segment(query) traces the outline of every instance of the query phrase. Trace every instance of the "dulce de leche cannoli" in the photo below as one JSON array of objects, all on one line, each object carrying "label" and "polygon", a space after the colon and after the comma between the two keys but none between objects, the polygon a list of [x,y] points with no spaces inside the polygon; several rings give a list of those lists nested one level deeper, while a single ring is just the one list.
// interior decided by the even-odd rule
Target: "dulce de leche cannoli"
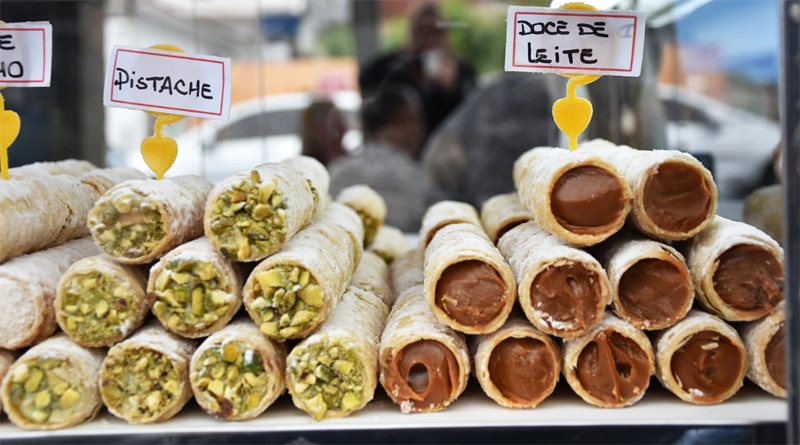
[{"label": "dulce de leche cannoli", "polygon": [[438,230],[450,224],[463,223],[469,223],[482,228],[480,217],[474,206],[464,202],[446,200],[435,203],[428,208],[423,216],[420,229],[419,238],[419,244],[424,248],[429,244]]},{"label": "dulce de leche cannoli", "polygon": [[617,408],[629,406],[640,400],[646,392],[655,369],[655,359],[652,344],[644,332],[611,314],[606,314],[602,321],[588,333],[580,337],[566,341],[563,346],[563,372],[570,387],[587,403],[603,408]]},{"label": "dulce de leche cannoli", "polygon": [[384,198],[376,191],[367,185],[359,184],[347,187],[341,190],[336,197],[336,201],[346,205],[356,211],[363,223],[364,227],[364,247],[368,246],[372,244],[376,236],[379,229],[383,226],[387,211],[387,207]]},{"label": "dulce de leche cannoli", "polygon": [[580,247],[594,245],[606,239],[622,228],[630,211],[632,196],[629,186],[613,165],[598,156],[582,150],[571,151],[559,148],[539,147],[530,150],[519,157],[514,165],[514,180],[522,205],[532,213],[533,218],[541,227],[569,244]]},{"label": "dulce de leche cannoli", "polygon": [[270,407],[285,390],[285,360],[287,352],[284,344],[276,342],[262,335],[253,323],[246,319],[237,319],[218,331],[212,334],[202,342],[191,358],[189,375],[192,389],[195,399],[202,409],[211,415],[220,419],[240,421],[254,418]]},{"label": "dulce de leche cannoli", "polygon": [[785,308],[785,302],[781,302],[772,314],[755,321],[748,322],[742,325],[739,331],[746,348],[750,364],[747,374],[748,378],[764,390],[778,397],[787,398],[787,379],[786,374],[787,370]]},{"label": "dulce de leche cannoli", "polygon": [[36,430],[49,430],[70,427],[93,419],[102,406],[97,384],[97,379],[103,356],[100,350],[86,348],[78,345],[62,334],[50,338],[30,348],[14,362],[3,380],[1,389],[2,405],[13,423],[22,428]]},{"label": "dulce de leche cannoli", "polygon": [[551,337],[532,326],[524,317],[512,315],[502,327],[493,333],[474,337],[470,345],[474,360],[475,374],[483,391],[499,405],[511,408],[535,408],[553,392],[561,374],[561,348]]},{"label": "dulce de leche cannoli", "polygon": [[705,230],[687,242],[684,253],[693,278],[697,292],[696,298],[703,308],[727,321],[751,321],[771,313],[784,296],[783,291],[784,274],[783,251],[777,242],[760,230],[745,223],[730,220],[717,216]]},{"label": "dulce de leche cannoli", "polygon": [[696,404],[707,405],[721,403],[734,395],[742,386],[749,364],[745,346],[736,330],[716,316],[699,310],[692,310],[683,320],[659,334],[655,342],[657,377],[663,386],[684,401]]},{"label": "dulce de leche cannoli", "polygon": [[456,223],[439,228],[425,251],[424,262],[424,282],[425,296],[435,316],[443,323],[465,334],[484,334],[494,331],[502,325],[510,314],[516,300],[517,287],[513,272],[501,253],[494,245],[480,226],[469,223]]},{"label": "dulce de leche cannoli", "polygon": [[85,347],[98,347],[109,346],[125,338],[143,324],[150,307],[145,290],[147,277],[145,271],[137,266],[121,264],[103,253],[76,261],[63,274],[58,284],[55,302],[56,319],[61,329],[75,342]]},{"label": "dulce de leche cannoli", "polygon": [[155,260],[171,249],[185,242],[201,236],[203,232],[203,207],[212,184],[199,176],[185,175],[156,180],[152,179],[131,180],[118,184],[106,192],[97,202],[89,213],[87,221],[95,242],[118,262],[129,264],[146,264]]},{"label": "dulce de leche cannoli", "polygon": [[532,220],[510,230],[498,241],[498,248],[508,262],[517,279],[519,302],[525,314],[532,324],[545,333],[563,338],[572,338],[586,334],[601,321],[607,305],[611,302],[611,288],[607,275],[598,261],[583,250],[572,247],[542,229]]},{"label": "dulce de leche cannoli", "polygon": [[531,220],[533,215],[522,205],[516,192],[493,196],[485,201],[481,207],[480,217],[483,225],[492,242],[496,244],[499,239],[509,230],[524,222]]}]

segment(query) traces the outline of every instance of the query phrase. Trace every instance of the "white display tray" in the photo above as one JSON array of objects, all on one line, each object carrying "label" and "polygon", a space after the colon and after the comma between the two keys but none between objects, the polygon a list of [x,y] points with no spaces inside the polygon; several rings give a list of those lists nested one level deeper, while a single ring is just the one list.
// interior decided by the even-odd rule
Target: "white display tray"
[{"label": "white display tray", "polygon": [[482,393],[476,381],[472,380],[466,392],[445,411],[433,413],[403,414],[388,398],[380,387],[376,390],[376,398],[364,409],[346,418],[316,421],[292,405],[291,399],[286,393],[258,418],[243,422],[224,422],[207,415],[192,401],[175,417],[163,423],[150,425],[130,425],[103,410],[97,419],[82,425],[57,431],[26,431],[15,427],[4,415],[0,425],[0,441],[47,437],[52,439],[99,436],[132,435],[145,438],[151,434],[161,436],[188,434],[219,434],[361,430],[386,430],[452,428],[518,428],[590,426],[634,426],[639,425],[700,426],[752,425],[762,423],[786,422],[788,409],[786,401],[770,395],[749,382],[732,398],[718,405],[704,406],[690,404],[682,401],[661,387],[655,380],[643,399],[633,406],[617,409],[603,409],[588,404],[574,394],[562,378],[554,393],[535,409],[517,410],[500,407]]}]

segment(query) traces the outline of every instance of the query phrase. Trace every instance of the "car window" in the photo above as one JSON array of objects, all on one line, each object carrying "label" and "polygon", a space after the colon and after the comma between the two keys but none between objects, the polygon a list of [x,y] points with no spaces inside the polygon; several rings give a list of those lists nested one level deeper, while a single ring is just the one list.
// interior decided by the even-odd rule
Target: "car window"
[{"label": "car window", "polygon": [[266,112],[253,115],[235,122],[219,131],[217,135],[217,141],[236,139],[299,134],[300,130],[300,114],[298,110],[282,110],[278,111]]},{"label": "car window", "polygon": [[699,124],[706,128],[715,129],[717,125],[704,111],[688,105],[677,100],[669,99],[663,99],[662,102],[667,120],[671,122],[678,122]]}]

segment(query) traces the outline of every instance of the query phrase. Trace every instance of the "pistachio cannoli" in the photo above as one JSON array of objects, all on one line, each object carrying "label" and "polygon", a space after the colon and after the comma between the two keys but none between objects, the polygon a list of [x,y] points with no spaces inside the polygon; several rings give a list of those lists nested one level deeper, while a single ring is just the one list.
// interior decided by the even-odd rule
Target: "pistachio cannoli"
[{"label": "pistachio cannoli", "polygon": [[145,290],[147,275],[141,267],[118,263],[106,255],[100,254],[81,259],[72,264],[61,277],[57,285],[54,306],[58,325],[74,342],[87,347],[98,347],[109,346],[124,339],[143,324],[150,307]]},{"label": "pistachio cannoli", "polygon": [[[268,163],[257,166],[253,170],[239,173],[217,184],[207,198],[204,222],[205,234],[216,248],[233,260],[247,262],[260,261],[276,251],[288,240],[303,228],[318,214],[325,200],[329,178],[325,169],[312,168],[318,164],[304,156],[290,162]],[[308,168],[300,170],[306,163]]]},{"label": "pistachio cannoli", "polygon": [[785,310],[785,302],[781,302],[771,314],[758,320],[748,322],[741,326],[739,331],[747,352],[750,365],[746,376],[764,390],[777,397],[787,398],[787,370]]},{"label": "pistachio cannoli", "polygon": [[[15,354],[8,350],[0,349],[0,384],[8,372],[8,371],[16,358]],[[0,396],[0,412],[4,411],[3,410],[2,401],[2,396]]]},{"label": "pistachio cannoli", "polygon": [[513,173],[514,180],[522,205],[531,212],[534,220],[544,229],[571,245],[584,247],[596,244],[608,238],[622,228],[630,211],[632,197],[630,189],[624,178],[618,173],[612,164],[598,156],[582,150],[571,151],[559,148],[540,147],[529,150],[515,161]]},{"label": "pistachio cannoli", "polygon": [[203,337],[221,329],[230,322],[242,306],[242,297],[243,275],[240,265],[228,259],[213,247],[206,237],[201,237],[176,247],[165,255],[151,268],[147,285],[147,293],[153,313],[166,329],[183,337],[192,338]]},{"label": "pistachio cannoli", "polygon": [[421,225],[419,236],[419,242],[421,246],[426,247],[431,241],[438,230],[450,224],[461,223],[469,223],[482,228],[481,219],[476,209],[468,203],[456,201],[441,201],[430,206],[425,212]]},{"label": "pistachio cannoli", "polygon": [[502,327],[493,333],[474,337],[470,345],[474,360],[475,374],[485,394],[502,406],[512,408],[535,408],[553,392],[561,374],[561,348],[551,337],[534,328],[524,317],[512,315]]},{"label": "pistachio cannoli", "polygon": [[152,262],[171,249],[185,242],[201,236],[203,232],[203,205],[212,186],[210,182],[198,176],[187,175],[156,180],[152,179],[130,180],[114,186],[101,197],[89,213],[87,221],[95,242],[118,262],[129,264],[144,264]]},{"label": "pistachio cannoli", "polygon": [[424,262],[424,280],[425,296],[435,316],[443,323],[465,334],[484,334],[494,331],[504,323],[513,308],[517,295],[517,285],[512,270],[501,253],[491,241],[481,227],[470,223],[449,224],[438,230],[425,251]]},{"label": "pistachio cannoli", "polygon": [[268,409],[285,390],[285,371],[286,349],[284,344],[276,342],[262,335],[257,327],[249,320],[235,320],[203,341],[191,358],[189,375],[192,389],[195,399],[202,409],[212,416],[222,419],[240,421],[254,418]]},{"label": "pistachio cannoli", "polygon": [[749,366],[746,348],[736,330],[721,319],[704,311],[692,310],[686,317],[675,325],[659,333],[654,343],[656,356],[656,376],[664,387],[684,401],[702,405],[718,404],[733,396],[741,388]]},{"label": "pistachio cannoli", "polygon": [[52,335],[57,328],[57,324],[54,303],[59,280],[72,263],[86,257],[97,255],[101,252],[89,237],[70,241],[55,247],[18,257],[0,265],[0,348],[15,349],[31,346]]},{"label": "pistachio cannoli", "polygon": [[337,202],[329,202],[325,209],[316,219],[317,224],[314,225],[314,230],[320,230],[325,232],[326,236],[333,237],[340,236],[336,231],[343,230],[350,239],[348,255],[353,268],[352,274],[359,264],[362,255],[364,251],[364,226],[361,219],[358,215],[355,210],[348,206]]},{"label": "pistachio cannoli", "polygon": [[509,230],[518,225],[532,219],[532,215],[521,203],[518,194],[515,192],[494,196],[486,200],[481,207],[480,215],[482,224],[493,243],[497,244],[498,240]]},{"label": "pistachio cannoli", "polygon": [[710,225],[702,232],[687,242],[683,250],[697,290],[696,299],[704,309],[728,321],[751,321],[771,313],[784,296],[783,290],[784,274],[783,250],[776,241],[758,229],[747,224],[716,216]]},{"label": "pistachio cannoli", "polygon": [[383,226],[387,211],[386,202],[379,193],[367,185],[360,184],[347,187],[341,190],[336,197],[336,201],[346,205],[355,210],[363,222],[364,228],[364,246],[366,247],[372,244],[379,230]]},{"label": "pistachio cannoli", "polygon": [[79,176],[81,182],[90,186],[101,196],[115,186],[123,182],[134,179],[147,179],[146,175],[138,170],[132,168],[121,167],[115,168],[96,169],[86,172]]},{"label": "pistachio cannoli", "polygon": [[132,424],[145,424],[165,421],[179,412],[192,396],[189,374],[189,363],[196,346],[194,342],[177,336],[164,330],[160,325],[148,325],[138,331],[130,337],[116,344],[109,349],[100,369],[99,382],[102,401],[111,414]]},{"label": "pistachio cannoli", "polygon": [[9,177],[13,179],[18,179],[33,176],[62,175],[66,175],[78,177],[93,170],[98,169],[95,165],[88,161],[75,159],[64,159],[66,160],[53,161],[36,162],[8,169]]},{"label": "pistachio cannoli", "polygon": [[284,160],[283,162],[302,174],[313,194],[314,210],[313,218],[319,216],[326,208],[328,204],[332,201],[329,194],[330,188],[330,178],[326,166],[313,157],[304,155],[300,155]]},{"label": "pistachio cannoli", "polygon": [[387,319],[379,344],[379,381],[391,400],[400,407],[401,413],[420,413],[444,410],[461,395],[466,388],[471,367],[470,358],[465,336],[442,323],[434,316],[425,298],[423,285],[416,285],[401,291]]},{"label": "pistachio cannoli", "polygon": [[498,242],[498,249],[507,260],[517,280],[519,303],[527,317],[535,327],[548,334],[567,339],[577,337],[587,333],[601,321],[607,305],[611,302],[611,287],[607,276],[600,263],[585,251],[570,246],[541,228],[532,220],[509,230]]},{"label": "pistachio cannoli", "polygon": [[85,348],[74,343],[66,335],[57,335],[41,342],[29,349],[13,363],[2,381],[1,397],[3,407],[13,423],[22,428],[36,430],[50,430],[69,427],[86,422],[94,418],[102,406],[97,384],[97,380],[103,357],[101,350]]},{"label": "pistachio cannoli", "polygon": [[643,397],[650,384],[651,378],[655,371],[655,358],[651,342],[644,332],[625,321],[608,313],[595,328],[585,335],[563,342],[563,373],[570,387],[586,402],[595,406],[606,408],[619,408],[633,405]]},{"label": "pistachio cannoli", "polygon": [[397,228],[392,226],[382,225],[378,230],[372,243],[366,249],[379,255],[387,264],[391,264],[395,259],[403,254],[410,248],[409,243],[402,231]]}]

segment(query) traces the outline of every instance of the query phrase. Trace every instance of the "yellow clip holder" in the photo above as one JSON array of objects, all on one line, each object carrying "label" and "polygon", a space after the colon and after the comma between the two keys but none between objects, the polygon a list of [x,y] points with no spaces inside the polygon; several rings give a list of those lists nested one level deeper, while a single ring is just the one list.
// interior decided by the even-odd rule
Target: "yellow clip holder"
[{"label": "yellow clip holder", "polygon": [[[14,142],[17,138],[19,134],[21,126],[21,121],[19,116],[15,111],[5,109],[5,102],[1,93],[0,95],[0,174],[4,180],[9,180],[9,164],[8,149]],[[0,87],[1,90],[6,87]]]}]

